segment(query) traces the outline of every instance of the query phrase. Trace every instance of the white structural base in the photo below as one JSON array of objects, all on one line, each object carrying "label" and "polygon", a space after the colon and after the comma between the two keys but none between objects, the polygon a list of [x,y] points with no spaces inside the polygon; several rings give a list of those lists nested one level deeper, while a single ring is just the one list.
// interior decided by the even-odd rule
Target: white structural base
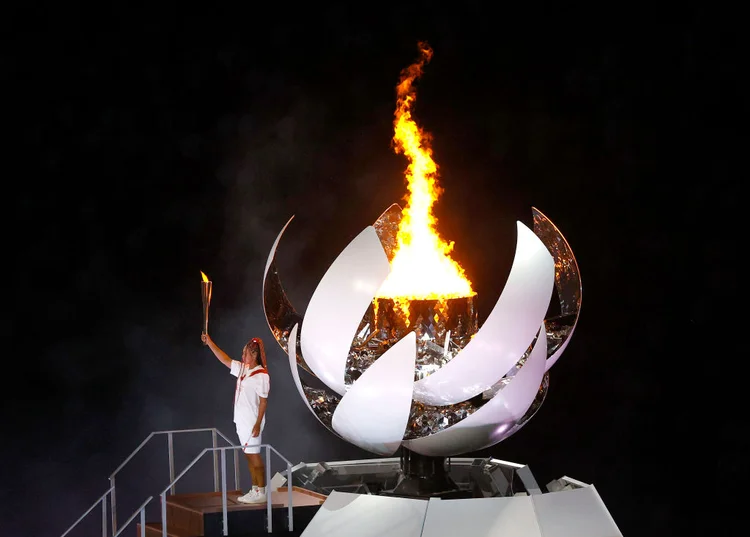
[{"label": "white structural base", "polygon": [[355,494],[333,491],[302,533],[302,537],[383,537],[451,537],[462,536],[483,537],[623,537],[595,488],[590,485],[583,488],[540,494],[505,497],[445,500],[433,498],[425,500]]}]

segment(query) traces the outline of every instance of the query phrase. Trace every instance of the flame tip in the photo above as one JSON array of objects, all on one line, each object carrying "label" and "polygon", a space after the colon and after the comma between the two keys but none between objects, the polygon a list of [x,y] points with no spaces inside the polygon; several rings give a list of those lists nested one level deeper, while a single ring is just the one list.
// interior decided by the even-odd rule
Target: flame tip
[{"label": "flame tip", "polygon": [[391,262],[391,272],[379,290],[377,297],[404,300],[465,297],[474,295],[471,285],[460,265],[449,256],[454,244],[441,239],[436,229],[436,221],[432,207],[443,191],[437,182],[438,166],[432,158],[431,136],[416,123],[412,114],[412,107],[416,101],[416,91],[414,83],[422,74],[424,65],[430,61],[433,51],[426,41],[419,41],[420,58],[401,71],[401,77],[396,87],[397,95],[396,109],[394,113],[394,134],[392,141],[394,151],[407,157],[409,163],[405,173],[408,190],[397,235],[397,242]]}]

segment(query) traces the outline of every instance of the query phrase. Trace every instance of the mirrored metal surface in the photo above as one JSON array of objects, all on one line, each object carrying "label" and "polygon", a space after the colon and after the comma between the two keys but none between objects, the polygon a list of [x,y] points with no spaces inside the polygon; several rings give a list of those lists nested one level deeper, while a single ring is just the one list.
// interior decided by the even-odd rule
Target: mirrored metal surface
[{"label": "mirrored metal surface", "polygon": [[427,405],[416,401],[412,401],[408,424],[404,436],[404,440],[416,439],[428,436],[449,428],[472,414],[488,401],[479,396],[468,401],[446,406],[439,406]]},{"label": "mirrored metal surface", "polygon": [[[289,337],[289,333],[292,327],[296,324],[301,324],[302,320],[302,316],[297,313],[295,309],[289,301],[281,283],[276,266],[274,261],[269,268],[269,272],[264,289],[264,307],[271,330],[276,340],[284,351],[288,351]],[[298,354],[298,362],[301,360]]]},{"label": "mirrored metal surface", "polygon": [[578,319],[578,313],[575,314],[562,315],[546,318],[545,321],[545,328],[547,336],[548,354],[548,359],[557,353],[570,337]]},{"label": "mirrored metal surface", "polygon": [[439,369],[453,358],[470,340],[477,330],[478,324],[477,315],[472,297],[436,300],[414,300],[407,302],[400,302],[385,298],[375,298],[361,321],[347,358],[345,380],[347,385],[351,385],[380,356],[408,333],[415,332],[417,341],[417,355],[414,376],[415,381],[426,377]]},{"label": "mirrored metal surface", "polygon": [[534,232],[549,250],[555,261],[555,282],[560,302],[560,310],[562,315],[576,314],[580,311],[582,289],[579,268],[571,248],[558,228],[538,209],[532,207],[534,226]]},{"label": "mirrored metal surface", "polygon": [[582,287],[579,268],[573,252],[564,236],[551,220],[536,208],[532,208],[534,226],[534,232],[545,245],[553,257],[555,264],[555,284],[560,314],[549,318],[545,319],[548,344],[548,369],[559,358],[574,330],[580,313],[582,294]]},{"label": "mirrored metal surface", "polygon": [[397,245],[397,237],[398,229],[402,216],[402,209],[399,205],[394,203],[380,215],[373,225],[389,261],[392,261],[394,256]]},{"label": "mirrored metal surface", "polygon": [[[307,403],[308,408],[319,421],[323,425],[330,431],[339,436],[332,427],[332,416],[337,406],[340,401],[340,397],[334,391],[323,388],[319,389],[308,386],[301,378],[298,365],[294,351],[291,352],[287,351],[287,356],[293,380],[298,391],[303,400]],[[299,325],[295,324],[290,331],[289,337],[292,348],[298,346],[298,331]]]},{"label": "mirrored metal surface", "polygon": [[[265,268],[263,284],[263,306],[266,319],[273,336],[284,351],[288,352],[290,332],[295,325],[301,325],[303,318],[297,312],[289,300],[282,285],[275,261],[276,253],[280,240],[286,229],[294,217],[287,222],[278,235],[269,254]],[[309,373],[313,374],[305,362],[297,341],[296,346],[296,362]]]},{"label": "mirrored metal surface", "polygon": [[333,429],[332,424],[333,415],[341,399],[339,395],[332,391],[318,388],[314,388],[307,385],[300,378],[308,404],[313,411],[320,422],[336,435],[339,436]]}]

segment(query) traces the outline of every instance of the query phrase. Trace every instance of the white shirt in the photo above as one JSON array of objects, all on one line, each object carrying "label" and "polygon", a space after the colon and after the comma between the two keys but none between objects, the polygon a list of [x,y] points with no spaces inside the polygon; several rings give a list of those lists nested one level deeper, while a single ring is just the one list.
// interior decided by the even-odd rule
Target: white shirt
[{"label": "white shirt", "polygon": [[[249,426],[254,425],[257,420],[259,409],[260,397],[267,398],[269,393],[270,385],[270,380],[268,374],[264,372],[251,375],[255,371],[262,368],[261,364],[251,369],[240,361],[232,360],[230,368],[230,373],[237,378],[235,393],[234,408],[234,423],[242,423]],[[265,422],[265,414],[261,425],[262,428]]]}]

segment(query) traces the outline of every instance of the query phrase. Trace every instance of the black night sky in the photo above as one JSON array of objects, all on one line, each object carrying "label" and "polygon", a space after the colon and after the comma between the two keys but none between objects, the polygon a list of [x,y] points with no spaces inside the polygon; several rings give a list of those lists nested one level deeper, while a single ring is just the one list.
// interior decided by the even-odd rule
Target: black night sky
[{"label": "black night sky", "polygon": [[[480,324],[503,289],[515,249],[515,220],[531,224],[532,205],[546,213],[566,235],[578,259],[584,285],[581,320],[566,353],[551,371],[550,390],[542,410],[517,436],[479,454],[529,464],[541,485],[564,474],[594,484],[625,536],[678,535],[707,528],[728,535],[733,519],[719,514],[746,483],[747,468],[739,345],[742,321],[730,306],[739,294],[739,244],[731,238],[740,218],[747,87],[739,15],[690,4],[661,9],[653,5],[526,7],[468,2],[457,4],[268,5],[220,10],[205,6],[85,8],[68,3],[24,9],[3,21],[11,40],[3,52],[6,152],[5,199],[10,211],[3,268],[11,318],[3,325],[6,342],[0,534],[4,537],[57,537],[108,488],[108,476],[151,431],[215,426],[234,440],[231,410],[233,379],[201,343],[200,270],[214,281],[210,328],[215,341],[235,358],[249,336],[266,340],[273,384],[264,439],[294,462],[365,458],[371,455],[335,438],[311,417],[296,392],[282,351],[275,345],[263,317],[260,295],[264,263],[275,236],[291,215],[297,215],[281,244],[279,267],[290,297],[301,312],[327,266],[356,234],[405,193],[405,159],[390,148],[398,72],[417,58],[417,41],[428,40],[435,54],[418,86],[417,121],[430,132],[444,192],[436,208],[441,236],[456,243],[455,254],[479,291]],[[168,482],[166,440],[160,437],[126,469],[118,486],[121,520]],[[199,435],[176,439],[178,470],[211,440]],[[100,511],[92,513],[89,527],[100,528]]]}]

